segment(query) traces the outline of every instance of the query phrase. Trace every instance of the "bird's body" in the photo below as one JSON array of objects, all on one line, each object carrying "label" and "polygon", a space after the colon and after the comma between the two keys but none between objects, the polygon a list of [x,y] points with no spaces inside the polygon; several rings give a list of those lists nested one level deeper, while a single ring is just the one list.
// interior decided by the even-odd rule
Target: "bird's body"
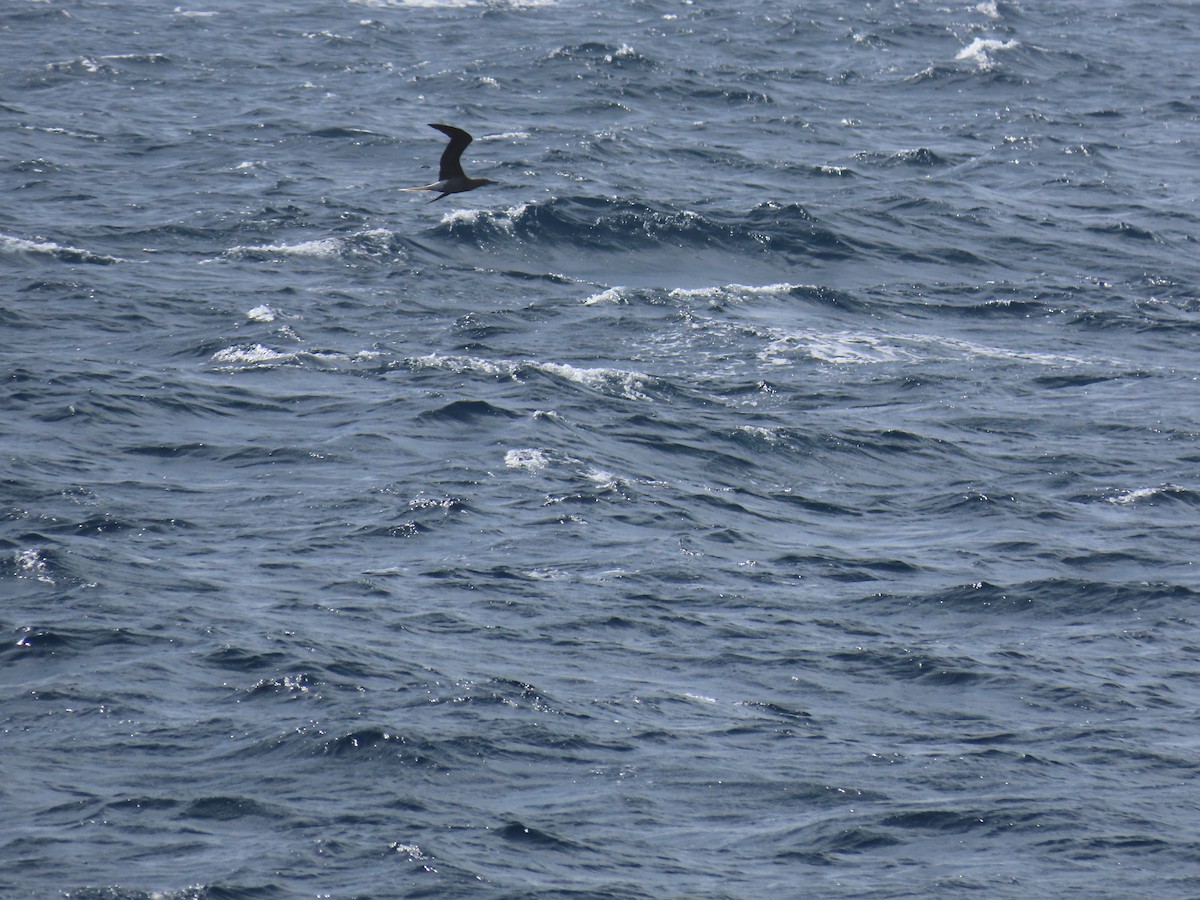
[{"label": "bird's body", "polygon": [[463,152],[473,139],[471,135],[464,130],[448,125],[430,123],[430,127],[442,132],[450,139],[440,159],[439,178],[437,182],[424,186],[402,189],[408,191],[437,191],[441,193],[430,202],[442,199],[450,194],[465,192],[495,182],[485,178],[471,178],[464,173],[460,160]]}]

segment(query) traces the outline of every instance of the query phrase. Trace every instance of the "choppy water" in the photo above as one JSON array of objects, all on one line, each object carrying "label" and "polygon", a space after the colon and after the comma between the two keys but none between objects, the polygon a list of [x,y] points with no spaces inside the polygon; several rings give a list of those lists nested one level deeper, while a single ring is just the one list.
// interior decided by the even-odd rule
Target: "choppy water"
[{"label": "choppy water", "polygon": [[[1193,3],[677,2],[127,2],[11,0],[0,12],[0,342],[0,810],[0,896],[96,898],[616,898],[1197,896],[1200,892],[1200,627],[1200,447],[1197,18]],[[394,189],[429,182],[444,140],[425,124],[445,120],[474,132],[466,170],[503,183],[431,205]]]}]

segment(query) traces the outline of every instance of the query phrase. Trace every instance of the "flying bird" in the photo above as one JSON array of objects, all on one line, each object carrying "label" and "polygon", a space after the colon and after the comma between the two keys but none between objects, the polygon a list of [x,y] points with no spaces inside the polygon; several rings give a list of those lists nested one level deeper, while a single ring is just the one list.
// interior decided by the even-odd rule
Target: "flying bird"
[{"label": "flying bird", "polygon": [[438,191],[442,193],[429,202],[434,202],[453,193],[466,192],[488,184],[498,183],[489,179],[468,177],[464,172],[460,160],[463,151],[473,140],[472,136],[464,130],[449,125],[429,123],[429,126],[445,134],[450,139],[440,159],[439,178],[437,182],[425,186],[401,189],[407,191]]}]

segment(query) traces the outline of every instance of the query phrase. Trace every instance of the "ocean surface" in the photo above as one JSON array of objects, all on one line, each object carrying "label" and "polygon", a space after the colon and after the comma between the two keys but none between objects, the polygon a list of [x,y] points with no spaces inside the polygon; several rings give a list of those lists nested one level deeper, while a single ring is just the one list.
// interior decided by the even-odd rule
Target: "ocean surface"
[{"label": "ocean surface", "polygon": [[[1195,2],[645,0],[529,2],[449,0],[6,0],[0,21],[0,897],[99,900],[394,898],[1178,898],[1200,896],[1200,86],[1195,61],[1200,22]],[[398,190],[436,179],[441,121],[472,132],[466,171],[501,183],[440,201]]]}]

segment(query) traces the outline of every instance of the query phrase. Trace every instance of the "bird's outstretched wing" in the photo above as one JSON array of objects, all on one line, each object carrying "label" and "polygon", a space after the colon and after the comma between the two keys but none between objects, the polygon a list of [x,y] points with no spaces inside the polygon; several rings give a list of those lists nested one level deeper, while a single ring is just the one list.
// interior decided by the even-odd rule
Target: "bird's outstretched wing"
[{"label": "bird's outstretched wing", "polygon": [[439,171],[439,181],[444,181],[448,179],[459,179],[466,178],[460,160],[461,156],[466,147],[472,142],[472,136],[464,130],[449,125],[430,123],[428,126],[444,133],[450,140],[441,157]]}]

